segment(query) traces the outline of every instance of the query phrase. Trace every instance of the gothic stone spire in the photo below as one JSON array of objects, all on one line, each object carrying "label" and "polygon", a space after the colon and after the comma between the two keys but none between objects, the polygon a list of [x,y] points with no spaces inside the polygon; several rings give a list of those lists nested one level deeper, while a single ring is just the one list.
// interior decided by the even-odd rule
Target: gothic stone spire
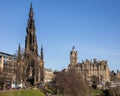
[{"label": "gothic stone spire", "polygon": [[43,60],[44,58],[44,56],[43,53],[44,55],[43,50],[43,46],[41,46],[41,52],[40,59]]},{"label": "gothic stone spire", "polygon": [[18,56],[17,61],[20,62],[21,60],[21,49],[20,44],[19,42],[18,51]]},{"label": "gothic stone spire", "polygon": [[32,4],[31,2],[30,9],[29,17],[33,17],[34,15],[32,5]]},{"label": "gothic stone spire", "polygon": [[25,44],[25,51],[27,52],[31,51],[32,52],[36,55],[38,55],[38,49],[36,37],[36,33],[35,35],[36,31],[35,24],[33,16],[34,16],[33,7],[32,9],[32,4],[31,2],[30,8],[29,17],[27,26],[26,30],[27,34]]}]

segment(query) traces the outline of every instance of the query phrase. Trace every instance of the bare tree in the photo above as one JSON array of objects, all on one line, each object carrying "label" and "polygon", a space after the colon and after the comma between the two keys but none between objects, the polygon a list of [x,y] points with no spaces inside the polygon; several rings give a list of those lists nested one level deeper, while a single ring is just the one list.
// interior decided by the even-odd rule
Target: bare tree
[{"label": "bare tree", "polygon": [[120,87],[116,87],[114,88],[110,88],[109,91],[109,96],[120,96]]},{"label": "bare tree", "polygon": [[58,91],[58,93],[66,96],[83,96],[88,95],[86,96],[91,96],[90,93],[90,91],[87,85],[83,80],[80,75],[80,74],[73,72],[75,71],[70,71],[68,72],[61,72],[57,74],[56,73],[56,78],[53,80],[55,85],[55,87]]},{"label": "bare tree", "polygon": [[99,82],[99,78],[96,76],[91,76],[91,80],[93,84],[92,83],[92,88],[96,89]]}]

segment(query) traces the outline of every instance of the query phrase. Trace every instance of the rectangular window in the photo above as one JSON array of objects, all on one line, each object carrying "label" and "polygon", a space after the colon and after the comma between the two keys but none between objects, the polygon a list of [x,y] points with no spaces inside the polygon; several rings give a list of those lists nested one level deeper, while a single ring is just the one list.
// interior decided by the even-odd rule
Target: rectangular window
[{"label": "rectangular window", "polygon": [[2,61],[5,63],[3,64],[7,64],[7,60]]}]

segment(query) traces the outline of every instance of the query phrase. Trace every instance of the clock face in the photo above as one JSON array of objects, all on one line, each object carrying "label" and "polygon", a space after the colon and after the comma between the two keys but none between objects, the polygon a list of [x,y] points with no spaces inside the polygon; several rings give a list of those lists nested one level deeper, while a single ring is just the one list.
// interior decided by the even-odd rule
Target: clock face
[{"label": "clock face", "polygon": [[75,56],[75,54],[72,54],[72,56]]}]

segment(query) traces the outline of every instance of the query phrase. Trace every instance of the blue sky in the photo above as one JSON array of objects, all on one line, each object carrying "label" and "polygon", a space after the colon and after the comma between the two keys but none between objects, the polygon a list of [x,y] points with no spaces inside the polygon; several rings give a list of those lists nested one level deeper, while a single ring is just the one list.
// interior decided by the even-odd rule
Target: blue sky
[{"label": "blue sky", "polygon": [[25,39],[28,16],[31,1],[33,5],[35,23],[37,31],[36,32],[39,50],[42,44],[44,48],[44,53],[45,67],[50,68],[54,70],[60,70],[67,67],[70,62],[69,55],[71,50],[73,46],[75,46],[77,51],[78,51],[78,58],[80,63],[83,60],[96,58],[99,60],[107,60],[110,70],[115,70],[120,69],[120,13],[120,0],[0,0],[0,51],[12,54],[15,54],[17,49],[18,49],[18,44],[20,43],[22,48],[24,49],[25,45]]}]

